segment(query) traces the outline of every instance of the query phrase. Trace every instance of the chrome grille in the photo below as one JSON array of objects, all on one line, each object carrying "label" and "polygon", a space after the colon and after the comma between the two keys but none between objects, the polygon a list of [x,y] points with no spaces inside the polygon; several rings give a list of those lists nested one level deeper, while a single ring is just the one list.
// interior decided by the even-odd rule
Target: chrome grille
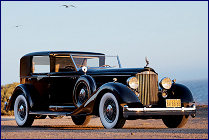
[{"label": "chrome grille", "polygon": [[144,71],[146,72],[138,73],[136,76],[139,81],[139,86],[137,90],[137,91],[139,94],[138,96],[143,105],[152,105],[157,103],[158,101],[158,75],[155,73],[151,71]]}]

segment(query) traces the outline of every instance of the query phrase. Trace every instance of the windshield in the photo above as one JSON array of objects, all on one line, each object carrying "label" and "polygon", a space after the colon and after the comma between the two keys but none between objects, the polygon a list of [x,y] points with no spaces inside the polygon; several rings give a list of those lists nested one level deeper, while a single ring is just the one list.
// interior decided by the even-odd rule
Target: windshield
[{"label": "windshield", "polygon": [[72,55],[72,57],[77,67],[77,68],[81,68],[81,67],[85,66],[89,68],[118,68],[122,67],[120,65],[119,57],[117,56],[98,55]]}]

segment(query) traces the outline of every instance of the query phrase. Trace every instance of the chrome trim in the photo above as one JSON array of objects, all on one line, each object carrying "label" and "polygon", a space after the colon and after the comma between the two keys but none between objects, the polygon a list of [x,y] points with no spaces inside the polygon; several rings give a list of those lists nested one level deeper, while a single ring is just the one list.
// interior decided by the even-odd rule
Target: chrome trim
[{"label": "chrome trim", "polygon": [[158,74],[152,71],[144,71],[137,74]]},{"label": "chrome trim", "polygon": [[119,57],[117,54],[118,65],[119,63],[119,68],[122,68]]},{"label": "chrome trim", "polygon": [[77,108],[74,106],[49,106],[50,109],[54,108],[58,109],[56,108],[60,109],[64,109],[73,108]]},{"label": "chrome trim", "polygon": [[123,107],[123,116],[126,118],[128,118],[128,116],[137,116],[154,115],[194,115],[196,112],[196,107],[197,106],[193,105],[190,107],[171,108],[146,108],[148,107],[140,108],[130,108],[126,105],[124,106]]},{"label": "chrome trim", "polygon": [[187,108],[189,107],[185,108],[187,107],[175,108],[149,108],[143,107],[145,108],[124,108],[124,111],[128,111],[143,112],[147,112],[151,111],[149,112],[156,111],[180,111],[184,112],[185,111],[189,111],[196,110],[196,107],[191,107]]},{"label": "chrome trim", "polygon": [[78,68],[72,56],[72,54],[70,54],[70,56],[74,64],[76,71],[78,71]]},{"label": "chrome trim", "polygon": [[138,80],[139,84],[139,85],[137,89],[136,90],[139,94],[139,99],[143,105],[150,105],[157,104],[158,100],[159,100],[158,97],[158,75],[155,73],[151,71],[143,71],[145,72],[137,73],[136,76]]},{"label": "chrome trim", "polygon": [[61,115],[65,116],[70,112],[60,112],[46,111],[30,111],[29,114],[38,115]]}]

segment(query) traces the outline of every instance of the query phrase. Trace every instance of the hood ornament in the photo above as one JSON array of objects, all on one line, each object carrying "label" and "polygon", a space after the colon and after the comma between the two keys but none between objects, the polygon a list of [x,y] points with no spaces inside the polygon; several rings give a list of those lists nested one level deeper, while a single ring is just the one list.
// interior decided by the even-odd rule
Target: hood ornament
[{"label": "hood ornament", "polygon": [[146,56],[145,58],[146,64],[145,68],[146,67],[149,65],[149,62]]}]

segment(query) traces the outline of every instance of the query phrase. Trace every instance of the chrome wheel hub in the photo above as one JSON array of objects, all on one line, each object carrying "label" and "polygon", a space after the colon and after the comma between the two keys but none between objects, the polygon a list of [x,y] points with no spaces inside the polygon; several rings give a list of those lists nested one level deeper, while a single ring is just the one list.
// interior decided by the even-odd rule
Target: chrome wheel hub
[{"label": "chrome wheel hub", "polygon": [[79,95],[81,99],[85,98],[86,93],[84,89],[81,89]]},{"label": "chrome wheel hub", "polygon": [[109,99],[107,99],[104,104],[104,116],[107,122],[111,123],[115,120],[116,116],[116,105],[114,101],[115,100]]},{"label": "chrome wheel hub", "polygon": [[111,105],[108,105],[106,111],[108,114],[112,114],[113,113],[113,109]]},{"label": "chrome wheel hub", "polygon": [[19,101],[21,102],[19,103],[17,113],[20,120],[24,120],[26,115],[26,106],[24,102],[23,101]]},{"label": "chrome wheel hub", "polygon": [[22,104],[21,106],[20,106],[18,111],[20,112],[24,112],[24,108]]}]

